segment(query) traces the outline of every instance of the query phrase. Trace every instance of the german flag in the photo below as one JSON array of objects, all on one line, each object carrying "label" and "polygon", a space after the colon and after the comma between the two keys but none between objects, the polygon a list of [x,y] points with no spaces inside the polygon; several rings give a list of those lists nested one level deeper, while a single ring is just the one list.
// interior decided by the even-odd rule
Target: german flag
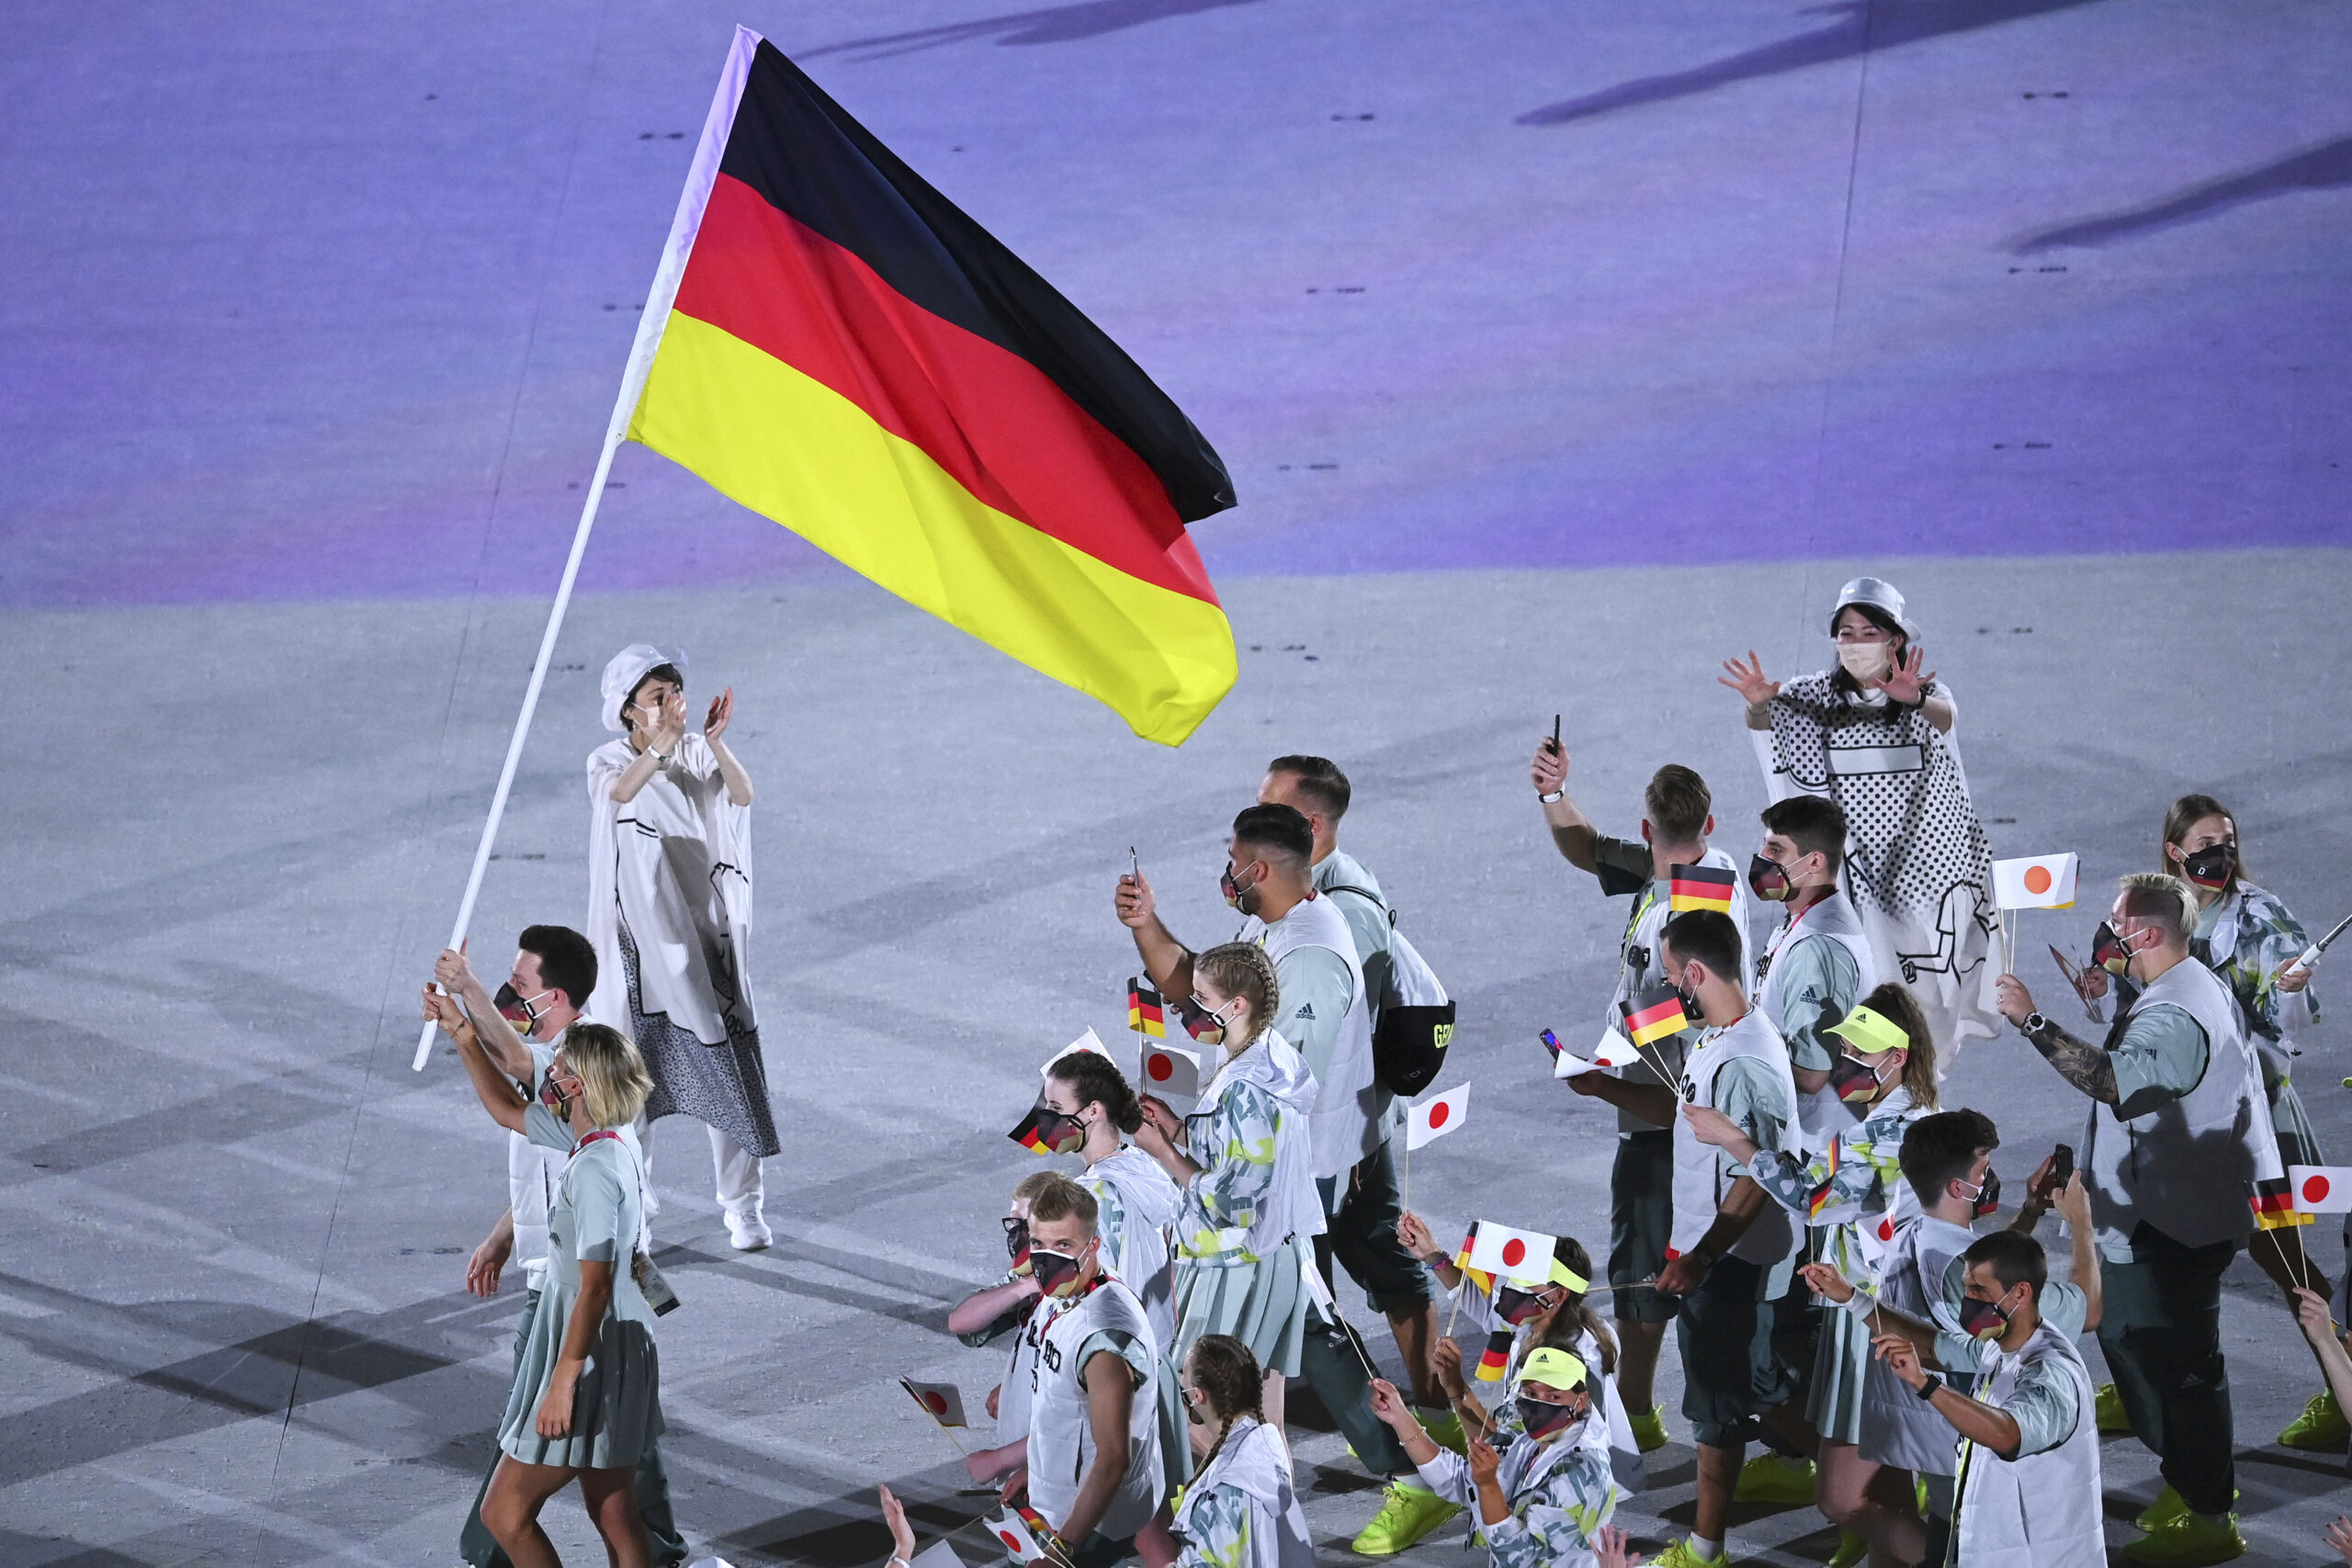
[{"label": "german flag", "polygon": [[1007,1134],[1011,1139],[1034,1154],[1046,1155],[1052,1153],[1050,1145],[1044,1140],[1038,1130],[1040,1109],[1033,1106],[1018,1125]]},{"label": "german flag", "polygon": [[2295,1209],[2291,1181],[2284,1177],[2246,1181],[2255,1226],[2259,1230],[2272,1230],[2312,1224],[2313,1215]]},{"label": "german flag", "polygon": [[1515,1336],[1515,1329],[1504,1328],[1492,1333],[1483,1351],[1475,1373],[1476,1381],[1490,1382],[1502,1381],[1508,1364],[1509,1353]]},{"label": "german flag", "polygon": [[1182,412],[1108,336],[980,226],[930,186],[760,36],[739,28],[692,169],[629,369],[638,393],[625,432],[895,593],[1045,673],[1100,698],[1148,739],[1180,744],[1229,689],[1237,671],[1231,631],[1184,525],[1234,504],[1222,461]]},{"label": "german flag", "polygon": [[1675,864],[1669,867],[1669,910],[1676,913],[1692,910],[1709,910],[1731,914],[1737,874],[1732,870],[1702,865]]},{"label": "german flag", "polygon": [[1671,987],[1659,985],[1643,992],[1621,1005],[1628,1037],[1638,1046],[1644,1046],[1689,1028],[1689,1021],[1679,998]]},{"label": "german flag", "polygon": [[1131,977],[1128,991],[1128,1014],[1130,1030],[1147,1037],[1162,1039],[1166,1037],[1163,998],[1141,977]]},{"label": "german flag", "polygon": [[1476,1233],[1475,1224],[1472,1232],[1466,1235],[1453,1261],[1456,1270],[1465,1278],[1471,1287],[1483,1293],[1491,1294],[1496,1280],[1493,1274],[1470,1268],[1468,1260],[1472,1252]]}]

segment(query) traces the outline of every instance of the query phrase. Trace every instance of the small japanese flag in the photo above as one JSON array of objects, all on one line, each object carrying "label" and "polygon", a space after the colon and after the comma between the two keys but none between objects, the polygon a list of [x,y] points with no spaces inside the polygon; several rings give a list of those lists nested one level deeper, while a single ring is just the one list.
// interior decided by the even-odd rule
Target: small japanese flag
[{"label": "small japanese flag", "polygon": [[1993,862],[1995,902],[1998,909],[2050,908],[2072,908],[2075,897],[2079,858],[2072,852],[2045,856]]},{"label": "small japanese flag", "polygon": [[1090,1025],[1082,1036],[1055,1054],[1041,1068],[1041,1077],[1048,1076],[1053,1066],[1065,1057],[1079,1052],[1091,1052],[1110,1060],[1110,1055]]},{"label": "small japanese flag", "polygon": [[901,1377],[900,1382],[919,1405],[943,1427],[964,1427],[967,1424],[959,1391],[955,1384],[919,1382]]},{"label": "small japanese flag", "polygon": [[2334,1168],[2296,1165],[2288,1167],[2288,1175],[2294,1211],[2304,1213],[2342,1213],[2352,1212],[2352,1167]]},{"label": "small japanese flag", "polygon": [[1469,1268],[1519,1282],[1549,1283],[1551,1264],[1555,1254],[1555,1238],[1548,1235],[1518,1230],[1481,1219],[1477,1224],[1467,1264]]},{"label": "small japanese flag", "polygon": [[989,1528],[1014,1562],[1023,1564],[1046,1561],[1047,1555],[1028,1524],[1017,1512],[1009,1507],[989,1521]]},{"label": "small japanese flag", "polygon": [[1466,1118],[1467,1082],[1411,1108],[1407,1143],[1408,1150],[1419,1149],[1435,1139],[1458,1129]]},{"label": "small japanese flag", "polygon": [[1197,1100],[1201,1084],[1201,1059],[1198,1053],[1155,1040],[1142,1054],[1142,1089],[1163,1100]]},{"label": "small japanese flag", "polygon": [[1861,1261],[1876,1269],[1904,1225],[1891,1210],[1871,1217],[1856,1227],[1855,1234]]},{"label": "small japanese flag", "polygon": [[1605,1032],[1589,1059],[1580,1057],[1563,1048],[1555,1057],[1554,1076],[1557,1078],[1577,1077],[1600,1068],[1615,1069],[1641,1060],[1640,1052],[1620,1029],[1612,1026]]}]

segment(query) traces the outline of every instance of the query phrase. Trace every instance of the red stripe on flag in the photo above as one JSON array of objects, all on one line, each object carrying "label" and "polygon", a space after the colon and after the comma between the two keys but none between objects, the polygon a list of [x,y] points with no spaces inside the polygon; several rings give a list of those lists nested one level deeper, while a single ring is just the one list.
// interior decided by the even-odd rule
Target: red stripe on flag
[{"label": "red stripe on flag", "polygon": [[1114,437],[1031,363],[923,310],[892,289],[862,259],[789,218],[741,182],[722,174],[716,179],[674,307],[792,367],[851,401],[883,428],[915,445],[979,501],[1134,578],[1213,604],[1217,603],[1204,569],[1159,478],[1134,450]]}]

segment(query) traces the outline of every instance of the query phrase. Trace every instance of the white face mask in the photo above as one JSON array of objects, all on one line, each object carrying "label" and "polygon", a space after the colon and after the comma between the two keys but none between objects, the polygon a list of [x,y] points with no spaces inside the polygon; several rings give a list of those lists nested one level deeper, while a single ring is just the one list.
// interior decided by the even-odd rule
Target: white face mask
[{"label": "white face mask", "polygon": [[1838,644],[1838,660],[1843,669],[1859,682],[1883,680],[1890,667],[1890,645],[1883,642],[1853,642]]}]

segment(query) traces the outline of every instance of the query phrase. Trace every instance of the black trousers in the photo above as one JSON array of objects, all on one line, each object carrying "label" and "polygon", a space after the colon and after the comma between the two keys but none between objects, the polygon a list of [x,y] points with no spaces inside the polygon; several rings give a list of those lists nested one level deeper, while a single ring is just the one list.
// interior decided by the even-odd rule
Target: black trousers
[{"label": "black trousers", "polygon": [[2097,1335],[2137,1438],[2159,1456],[2162,1478],[2197,1512],[2218,1516],[2233,1509],[2234,1492],[2233,1416],[2220,1336],[2221,1280],[2239,1248],[2233,1240],[2188,1247],[2142,1222],[2130,1238],[2134,1259],[2127,1264],[2100,1259],[2105,1307]]}]

